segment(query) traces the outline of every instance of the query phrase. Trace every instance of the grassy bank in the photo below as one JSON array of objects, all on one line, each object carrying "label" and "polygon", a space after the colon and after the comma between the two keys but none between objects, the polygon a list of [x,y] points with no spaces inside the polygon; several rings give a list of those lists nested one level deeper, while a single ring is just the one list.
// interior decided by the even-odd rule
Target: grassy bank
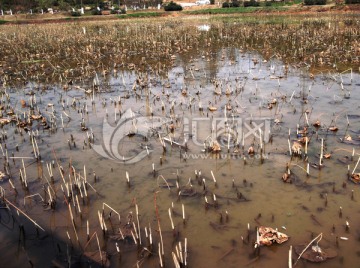
[{"label": "grassy bank", "polygon": [[7,15],[0,18],[0,25],[13,24],[28,24],[51,23],[59,23],[79,21],[101,21],[121,19],[142,18],[154,18],[172,16],[177,15],[175,16],[202,15],[226,15],[247,14],[268,13],[279,14],[277,13],[286,14],[286,13],[293,14],[318,14],[318,12],[323,12],[356,13],[360,12],[360,5],[338,5],[316,6],[303,6],[298,4],[302,1],[300,0],[296,0],[292,3],[276,2],[262,2],[260,7],[256,7],[252,6],[248,7],[235,7],[223,8],[212,5],[202,7],[188,8],[179,12],[172,12],[148,10],[134,11],[130,10],[127,14],[121,15],[108,15],[96,16],[88,14],[78,17],[71,17],[69,13],[45,14],[44,15],[38,14],[28,15],[30,14],[23,14],[11,16]]},{"label": "grassy bank", "polygon": [[121,19],[128,18],[143,18],[160,17],[166,15],[166,13],[164,12],[138,12],[134,13],[130,13],[116,16]]},{"label": "grassy bank", "polygon": [[241,7],[221,8],[215,8],[203,9],[191,11],[184,11],[185,14],[192,15],[213,14],[226,14],[247,13],[252,13],[262,11],[266,12],[285,11],[287,10],[287,8],[282,6],[277,6],[275,7]]}]

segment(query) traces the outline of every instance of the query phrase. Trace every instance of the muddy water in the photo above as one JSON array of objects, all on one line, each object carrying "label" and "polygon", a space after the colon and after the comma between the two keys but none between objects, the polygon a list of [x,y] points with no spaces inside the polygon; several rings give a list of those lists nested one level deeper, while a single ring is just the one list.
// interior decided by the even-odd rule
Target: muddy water
[{"label": "muddy water", "polygon": [[[97,232],[102,249],[109,253],[113,267],[129,267],[138,264],[144,267],[158,267],[159,220],[164,241],[166,266],[173,266],[171,252],[175,250],[175,242],[188,240],[188,267],[260,267],[266,265],[273,267],[287,267],[289,246],[309,243],[316,235],[323,233],[323,238],[319,244],[322,248],[334,248],[339,256],[320,265],[324,267],[354,267],[359,261],[357,223],[360,219],[358,205],[360,194],[358,187],[347,179],[348,166],[338,160],[356,153],[348,163],[352,172],[358,158],[359,143],[359,95],[360,75],[354,71],[340,74],[335,71],[319,73],[312,79],[308,69],[294,67],[276,59],[265,60],[255,52],[244,52],[236,47],[214,48],[215,53],[204,55],[178,55],[166,78],[151,74],[141,78],[147,86],[133,88],[138,75],[135,71],[120,71],[113,77],[99,78],[99,88],[103,93],[92,93],[91,83],[80,86],[90,90],[88,94],[72,85],[66,92],[55,85],[44,91],[36,90],[38,85],[34,82],[27,84],[23,90],[7,90],[12,104],[20,116],[29,108],[22,108],[19,102],[22,98],[29,102],[28,90],[35,90],[37,107],[48,119],[51,112],[55,111],[57,131],[43,130],[39,122],[33,122],[32,128],[35,132],[42,161],[24,158],[29,187],[28,191],[22,189],[19,179],[19,170],[22,166],[21,160],[10,161],[11,176],[18,191],[17,197],[7,181],[1,183],[7,198],[25,212],[46,230],[37,235],[35,227],[23,216],[19,216],[12,208],[13,218],[1,208],[3,255],[10,266],[26,265],[30,261],[37,267],[47,267],[55,259],[64,265],[70,255],[73,265],[86,265],[86,260],[79,261],[81,251],[98,251],[96,239],[86,244],[86,220],[90,221],[90,234]],[[53,188],[57,196],[56,210],[45,210],[39,197],[24,202],[24,196],[38,193],[44,198],[43,186],[50,180],[45,163],[58,162],[64,169],[64,179],[69,182],[69,164],[84,177],[85,164],[87,180],[96,191],[87,186],[88,198],[82,203],[80,196],[81,216],[72,200],[70,202],[79,238],[77,242],[61,187],[66,188],[55,163]],[[132,240],[118,242],[122,257],[120,262],[114,243],[109,237],[128,221],[128,213],[136,214],[134,203],[138,203],[142,242],[145,238],[144,227],[151,226],[154,244],[151,258],[142,258]],[[1,144],[17,157],[34,157],[28,134],[23,129],[20,136],[13,124],[2,127],[8,138]],[[254,255],[255,228],[261,225],[277,228],[291,237],[285,244],[261,247],[259,258]],[[308,158],[303,157],[290,157],[288,141],[292,144],[297,138],[297,128],[301,130],[309,122]],[[114,212],[108,220],[110,209],[105,209],[107,232],[103,237],[98,218],[98,211],[102,211],[104,202],[121,214],[121,224]],[[322,168],[311,167],[306,175],[307,162],[318,164],[322,138],[326,152],[331,154],[331,159],[324,159]],[[204,145],[211,137],[218,140],[222,147],[219,154],[204,151]],[[292,184],[283,183],[282,178],[288,163],[295,179]],[[166,142],[166,152],[161,146],[159,135],[186,146],[187,149]],[[192,185],[194,196],[181,195],[176,188],[176,179],[183,192]],[[22,223],[25,227],[26,239],[19,242],[19,227]],[[175,236],[167,211],[172,208]],[[312,264],[300,261],[297,267],[316,267]],[[252,145],[256,151],[254,156],[248,155],[247,150]],[[341,142],[347,135],[351,136],[351,145]],[[312,126],[317,119],[322,123],[320,129]],[[172,187],[168,189],[159,175],[163,176]],[[328,131],[329,126],[338,126],[338,132]],[[186,223],[182,218],[182,203],[185,207]],[[85,123],[89,131],[81,131],[81,122]],[[89,146],[88,137],[94,133],[94,140]],[[261,126],[262,139],[260,143],[258,126]],[[350,225],[350,231],[345,230],[346,220]],[[217,111],[209,111],[208,106],[216,107]],[[126,171],[130,179],[130,188],[127,184]],[[197,179],[195,172],[202,173]],[[338,216],[342,206],[342,217]],[[211,171],[216,179],[214,184]],[[72,134],[76,147],[71,140]]]}]

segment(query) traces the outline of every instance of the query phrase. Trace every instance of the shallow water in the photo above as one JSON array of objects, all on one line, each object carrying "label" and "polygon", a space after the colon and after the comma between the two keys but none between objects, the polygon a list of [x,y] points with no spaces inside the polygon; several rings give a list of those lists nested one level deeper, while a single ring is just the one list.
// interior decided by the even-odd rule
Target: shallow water
[{"label": "shallow water", "polygon": [[[138,264],[144,267],[158,267],[159,220],[164,241],[166,266],[173,266],[171,252],[175,250],[175,242],[188,240],[188,267],[260,267],[264,265],[287,267],[289,246],[309,243],[317,234],[324,233],[319,245],[323,248],[335,248],[339,256],[320,265],[324,267],[354,267],[359,261],[358,243],[360,234],[356,224],[360,219],[358,201],[360,195],[358,187],[347,179],[348,166],[338,161],[345,156],[351,156],[354,148],[355,154],[349,165],[352,172],[359,155],[359,96],[360,75],[355,72],[338,73],[334,70],[319,72],[311,79],[309,69],[285,63],[275,58],[266,60],[254,50],[246,51],[234,46],[212,47],[212,54],[180,53],[164,77],[152,72],[147,73],[121,69],[113,76],[99,77],[99,92],[93,92],[91,83],[82,82],[77,86],[90,90],[88,95],[73,84],[65,91],[57,85],[49,85],[50,89],[38,90],[44,84],[30,81],[21,91],[4,85],[2,104],[6,104],[5,89],[10,99],[9,103],[20,116],[30,108],[19,105],[22,98],[30,105],[30,96],[24,93],[34,89],[36,97],[35,107],[49,120],[52,110],[56,119],[57,131],[44,130],[37,121],[28,127],[34,131],[42,159],[36,162],[28,134],[21,130],[21,136],[12,123],[5,125],[2,131],[7,134],[7,139],[2,141],[3,150],[16,157],[24,157],[28,182],[28,192],[21,187],[18,170],[23,167],[20,159],[9,160],[11,177],[19,193],[16,197],[8,181],[1,182],[8,200],[14,203],[46,230],[37,236],[35,227],[13,209],[11,219],[6,209],[1,209],[1,224],[8,226],[0,234],[3,244],[0,250],[9,267],[18,267],[31,261],[35,266],[48,267],[54,258],[65,266],[68,256],[72,256],[72,266],[87,265],[86,261],[79,262],[80,251],[98,251],[95,237],[87,246],[86,221],[90,224],[90,235],[97,231],[101,248],[110,254],[112,267],[129,267]],[[56,210],[44,210],[42,202],[24,201],[24,197],[38,193],[44,198],[50,177],[45,164],[56,160],[64,169],[64,180],[69,183],[69,165],[84,177],[84,164],[88,183],[92,185],[87,187],[88,198],[83,201],[77,192],[81,209],[81,217],[75,202],[70,202],[79,239],[78,244],[62,189],[66,188],[55,162],[53,188],[56,193]],[[132,240],[118,242],[122,257],[119,261],[114,242],[109,237],[127,222],[127,216],[131,211],[135,224],[135,202],[138,206],[142,241],[145,241],[145,227],[151,226],[154,244],[151,258],[142,258]],[[307,124],[307,119],[309,124],[308,163],[318,163],[322,139],[324,139],[325,151],[331,153],[331,159],[324,159],[322,169],[310,167],[310,175],[306,175],[307,162],[304,157],[290,157],[288,141],[292,144],[297,138],[296,130]],[[285,244],[261,247],[259,258],[254,255],[255,228],[261,225],[277,228],[291,237]],[[106,221],[107,231],[103,237],[97,213],[102,210],[104,202],[121,214],[121,225],[114,211]],[[218,155],[204,151],[204,143],[212,134],[220,142],[222,149]],[[177,180],[180,187],[192,187],[197,193],[193,196],[180,196],[176,187],[168,189],[159,175],[175,186]],[[297,179],[291,184],[283,183],[282,178],[288,162]],[[167,143],[165,153],[158,135],[187,146],[187,150]],[[18,242],[20,224],[25,225],[26,240]],[[171,227],[168,211],[172,207],[176,236]],[[314,267],[316,265],[300,260],[297,267]],[[347,135],[352,136],[352,145],[340,142]],[[254,145],[255,155],[249,156],[246,149]],[[262,126],[262,139],[270,142],[260,142],[258,126]],[[317,129],[311,125],[317,120],[321,121],[321,127]],[[182,220],[182,203],[185,207],[186,223]],[[82,119],[89,131],[80,131]],[[337,126],[339,130],[335,133],[327,129],[331,126]],[[88,139],[92,132],[95,137],[90,147]],[[145,84],[143,88],[136,82],[137,78]],[[218,109],[212,112],[207,109],[212,105]],[[350,231],[345,230],[346,220],[350,225]],[[247,199],[238,199],[238,191]],[[127,184],[126,171],[130,179],[130,188]],[[168,128],[172,123],[175,129],[172,133]],[[109,216],[110,209],[105,208],[105,216]],[[194,174],[201,170],[199,180]],[[218,203],[214,207],[213,193]],[[205,196],[210,204],[206,209]],[[339,207],[344,211],[339,218]],[[199,110],[200,100],[204,110]],[[231,110],[224,108],[229,103]],[[228,150],[229,132],[231,137]],[[211,171],[216,179],[214,184]],[[125,136],[130,132],[136,135]],[[230,128],[226,129],[225,120]],[[276,103],[269,105],[276,98]],[[201,182],[204,177],[205,187]]]}]

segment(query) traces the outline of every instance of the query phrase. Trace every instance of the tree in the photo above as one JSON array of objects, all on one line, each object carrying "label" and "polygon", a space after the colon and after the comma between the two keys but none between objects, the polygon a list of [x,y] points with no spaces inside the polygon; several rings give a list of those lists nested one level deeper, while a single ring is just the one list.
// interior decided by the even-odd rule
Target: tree
[{"label": "tree", "polygon": [[[49,8],[55,6],[63,10],[67,10],[71,7],[73,7],[82,5],[103,6],[105,0],[0,0],[0,9],[7,10],[11,8],[14,11],[15,8],[19,9],[23,11],[27,11],[30,9],[40,8],[44,9]],[[118,0],[113,0],[112,3],[119,3],[124,1]]]},{"label": "tree", "polygon": [[51,0],[35,0],[37,1],[37,5],[39,8],[46,9],[52,7],[53,3],[53,1]]},{"label": "tree", "polygon": [[0,9],[6,10],[15,8],[23,10],[28,10],[37,6],[37,0],[0,0]]}]

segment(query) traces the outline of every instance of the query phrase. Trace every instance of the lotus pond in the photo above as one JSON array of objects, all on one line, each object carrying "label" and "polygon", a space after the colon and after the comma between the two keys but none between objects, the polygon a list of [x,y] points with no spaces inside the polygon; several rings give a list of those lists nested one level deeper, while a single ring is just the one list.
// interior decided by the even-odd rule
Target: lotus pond
[{"label": "lotus pond", "polygon": [[[360,74],[360,18],[359,14],[312,16],[280,16],[266,15],[221,17],[192,17],[57,24],[0,26],[0,57],[1,96],[0,105],[1,141],[0,145],[1,163],[0,254],[5,267],[254,267],[289,267],[289,262],[296,267],[354,267],[360,260],[359,158],[360,154]],[[270,226],[274,232],[265,245],[259,232]],[[277,232],[285,234],[287,239],[273,239]],[[306,252],[301,252],[306,245],[310,245]]]}]

